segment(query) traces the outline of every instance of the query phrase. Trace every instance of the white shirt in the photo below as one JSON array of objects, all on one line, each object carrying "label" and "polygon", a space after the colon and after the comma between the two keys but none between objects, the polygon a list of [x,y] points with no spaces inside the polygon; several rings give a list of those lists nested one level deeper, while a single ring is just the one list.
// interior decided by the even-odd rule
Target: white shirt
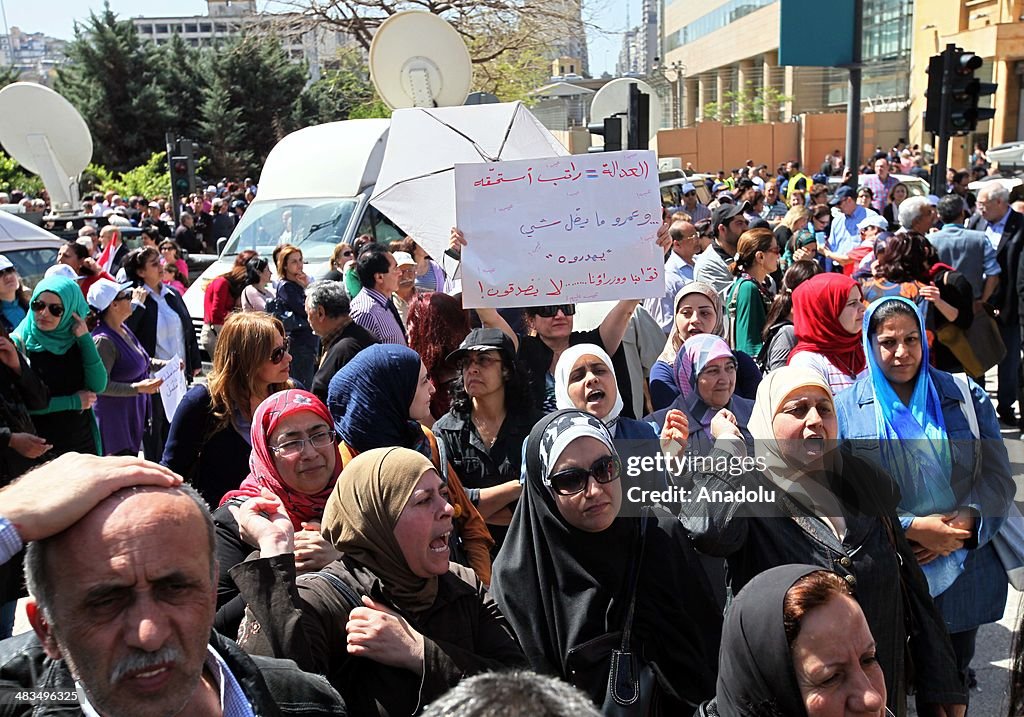
[{"label": "white shirt", "polygon": [[166,299],[167,294],[173,290],[161,283],[159,293],[145,284],[147,292],[153,297],[157,304],[158,310],[156,335],[155,358],[163,360],[168,360],[175,357],[184,358],[186,354],[186,348],[181,320],[178,314],[168,303]]}]

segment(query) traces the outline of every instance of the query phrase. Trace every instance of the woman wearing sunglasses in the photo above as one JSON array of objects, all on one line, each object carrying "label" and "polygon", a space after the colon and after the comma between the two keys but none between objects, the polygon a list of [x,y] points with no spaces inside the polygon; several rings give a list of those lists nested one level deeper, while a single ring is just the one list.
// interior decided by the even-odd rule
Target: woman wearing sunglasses
[{"label": "woman wearing sunglasses", "polygon": [[97,399],[95,409],[102,441],[104,455],[137,455],[141,446],[145,424],[152,411],[151,395],[159,391],[162,380],[149,377],[150,372],[161,369],[167,362],[151,358],[135,336],[123,323],[132,313],[132,287],[130,283],[121,284],[105,279],[99,279],[89,289],[87,301],[96,313],[97,323],[92,332],[93,339],[108,376],[107,386]]},{"label": "woman wearing sunglasses", "polygon": [[30,412],[38,434],[54,447],[48,454],[52,458],[71,451],[102,456],[99,431],[92,409],[98,394],[107,387],[107,374],[84,320],[89,308],[77,283],[64,277],[54,276],[42,280],[34,289],[29,306],[29,312],[10,337],[26,356],[32,369],[46,385],[50,393],[49,403],[45,409]]},{"label": "woman wearing sunglasses", "polygon": [[336,245],[332,253],[329,263],[329,269],[321,279],[325,281],[344,281],[344,268],[347,263],[355,259],[355,253],[352,247],[347,243],[342,242]]},{"label": "woman wearing sunglasses", "polygon": [[163,265],[173,265],[177,267],[179,278],[183,283],[187,283],[189,276],[187,263],[182,256],[182,252],[178,244],[173,239],[165,239],[159,243],[158,247]]},{"label": "woman wearing sunglasses", "polygon": [[[481,321],[486,327],[502,329],[517,342],[519,358],[531,372],[534,405],[547,414],[556,410],[554,370],[562,353],[570,346],[585,343],[597,345],[611,356],[615,365],[619,391],[624,403],[624,413],[633,419],[633,390],[641,391],[642,387],[631,387],[625,354],[621,349],[622,340],[639,300],[621,300],[614,305],[597,328],[586,331],[573,331],[574,304],[566,304],[530,307],[523,310],[529,331],[527,336],[517,336],[496,310],[476,309]],[[658,228],[657,245],[664,252],[668,251],[672,243],[667,222]],[[459,252],[468,243],[461,231],[453,226],[450,237],[450,251]]]},{"label": "woman wearing sunglasses", "polygon": [[276,497],[294,530],[294,560],[296,573],[317,571],[340,557],[340,553],[320,535],[320,525],[326,503],[341,472],[331,415],[324,404],[313,394],[299,389],[287,389],[271,395],[257,407],[250,431],[252,447],[249,459],[249,474],[237,489],[225,494],[213,516],[216,529],[216,553],[220,574],[217,603],[218,611],[214,627],[223,634],[236,635],[246,605],[238,595],[238,588],[228,574],[230,568],[244,561],[254,548],[241,539],[233,511],[251,497]]},{"label": "woman wearing sunglasses", "polygon": [[7,333],[11,332],[18,326],[28,313],[29,308],[28,293],[22,286],[20,278],[13,263],[4,256],[0,254],[0,322]]},{"label": "woman wearing sunglasses", "polygon": [[267,301],[275,297],[274,289],[270,286],[272,276],[269,261],[265,258],[256,256],[246,261],[246,285],[241,294],[240,301],[242,311],[265,311]]},{"label": "woman wearing sunglasses", "polygon": [[210,505],[218,505],[226,492],[236,489],[249,472],[250,442],[250,427],[256,407],[271,394],[292,387],[289,377],[291,357],[282,322],[266,314],[255,312],[229,314],[215,352],[207,385],[195,385],[188,391],[174,414],[161,462],[190,481]]},{"label": "woman wearing sunglasses", "polygon": [[533,670],[562,678],[583,690],[598,705],[606,698],[611,650],[619,648],[631,598],[635,594],[631,649],[643,657],[643,664],[657,666],[659,715],[691,714],[700,703],[714,694],[721,617],[714,603],[697,556],[678,520],[668,516],[640,518],[641,506],[625,494],[620,479],[622,468],[607,427],[591,414],[568,408],[545,417],[531,431],[525,449],[525,486],[503,547],[496,561],[492,594],[516,633]]}]

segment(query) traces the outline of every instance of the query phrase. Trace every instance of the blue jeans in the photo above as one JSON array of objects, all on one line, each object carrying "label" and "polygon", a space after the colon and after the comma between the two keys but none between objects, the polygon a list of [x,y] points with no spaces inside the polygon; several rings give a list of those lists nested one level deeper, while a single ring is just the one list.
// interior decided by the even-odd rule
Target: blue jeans
[{"label": "blue jeans", "polygon": [[11,637],[15,623],[16,609],[18,601],[14,600],[0,605],[0,640],[6,639]]},{"label": "blue jeans", "polygon": [[1000,333],[1006,347],[1006,356],[998,367],[997,408],[1000,413],[1012,413],[1014,404],[1018,398],[1019,375],[1021,364],[1021,327],[1019,323],[1015,323],[1011,326],[1000,325]]}]

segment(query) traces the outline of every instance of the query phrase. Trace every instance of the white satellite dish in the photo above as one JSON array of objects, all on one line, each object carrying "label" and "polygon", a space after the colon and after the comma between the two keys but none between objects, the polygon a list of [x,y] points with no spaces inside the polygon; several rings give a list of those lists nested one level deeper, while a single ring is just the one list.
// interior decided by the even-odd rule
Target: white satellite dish
[{"label": "white satellite dish", "polygon": [[0,117],[4,118],[0,126],[0,142],[7,153],[27,170],[40,176],[50,197],[52,212],[61,217],[71,216],[80,212],[79,176],[92,158],[93,146],[91,135],[83,118],[68,101],[56,92],[42,85],[26,82],[17,82],[0,89]]},{"label": "white satellite dish", "polygon": [[623,132],[622,147],[626,147],[626,138],[627,126],[626,117],[629,101],[629,84],[636,84],[640,92],[649,96],[649,141],[653,141],[661,125],[663,112],[661,103],[654,89],[647,83],[639,79],[627,78],[617,78],[604,85],[593,97],[590,108],[590,123],[597,123],[608,117],[618,114],[622,117],[622,128]]},{"label": "white satellite dish", "polygon": [[458,106],[464,103],[471,87],[472,67],[468,51],[458,32],[447,22],[438,16],[424,11],[403,11],[392,16],[376,30],[369,52],[369,66],[372,81],[383,101],[393,109],[416,107]]}]

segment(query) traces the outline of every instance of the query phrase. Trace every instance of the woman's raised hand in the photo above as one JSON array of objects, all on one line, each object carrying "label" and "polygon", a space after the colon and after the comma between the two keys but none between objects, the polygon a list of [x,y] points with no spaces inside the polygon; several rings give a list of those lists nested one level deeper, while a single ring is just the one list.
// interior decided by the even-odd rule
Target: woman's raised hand
[{"label": "woman's raised hand", "polygon": [[296,570],[300,573],[318,571],[341,557],[341,553],[322,536],[320,523],[313,522],[302,522],[302,530],[295,533],[294,541]]},{"label": "woman's raised hand", "polygon": [[294,530],[290,519],[287,515],[280,499],[269,489],[263,488],[260,495],[246,500],[240,507],[229,506],[229,510],[238,524],[240,536],[244,542],[260,548],[261,557],[267,557],[294,552]]},{"label": "woman's raised hand", "polygon": [[418,675],[423,675],[424,638],[422,634],[413,629],[407,621],[388,607],[377,602],[366,596],[362,596],[363,606],[352,610],[346,625],[348,653],[355,656],[366,657],[382,664],[406,669]]},{"label": "woman's raised hand", "polygon": [[686,449],[689,433],[689,428],[687,416],[684,412],[678,409],[672,409],[667,413],[660,437],[662,450],[671,452],[676,455]]},{"label": "woman's raised hand", "polygon": [[734,414],[727,409],[723,408],[713,417],[710,426],[711,436],[716,439],[721,436],[726,435],[731,435],[742,439],[742,435],[738,428],[738,422]]},{"label": "woman's raised hand", "polygon": [[81,337],[89,333],[89,329],[84,319],[74,312],[72,312],[72,325],[71,329],[73,334],[76,338]]},{"label": "woman's raised hand", "polygon": [[452,227],[450,235],[449,250],[457,254],[461,254],[462,247],[467,246],[467,242],[462,232],[456,227]]}]

